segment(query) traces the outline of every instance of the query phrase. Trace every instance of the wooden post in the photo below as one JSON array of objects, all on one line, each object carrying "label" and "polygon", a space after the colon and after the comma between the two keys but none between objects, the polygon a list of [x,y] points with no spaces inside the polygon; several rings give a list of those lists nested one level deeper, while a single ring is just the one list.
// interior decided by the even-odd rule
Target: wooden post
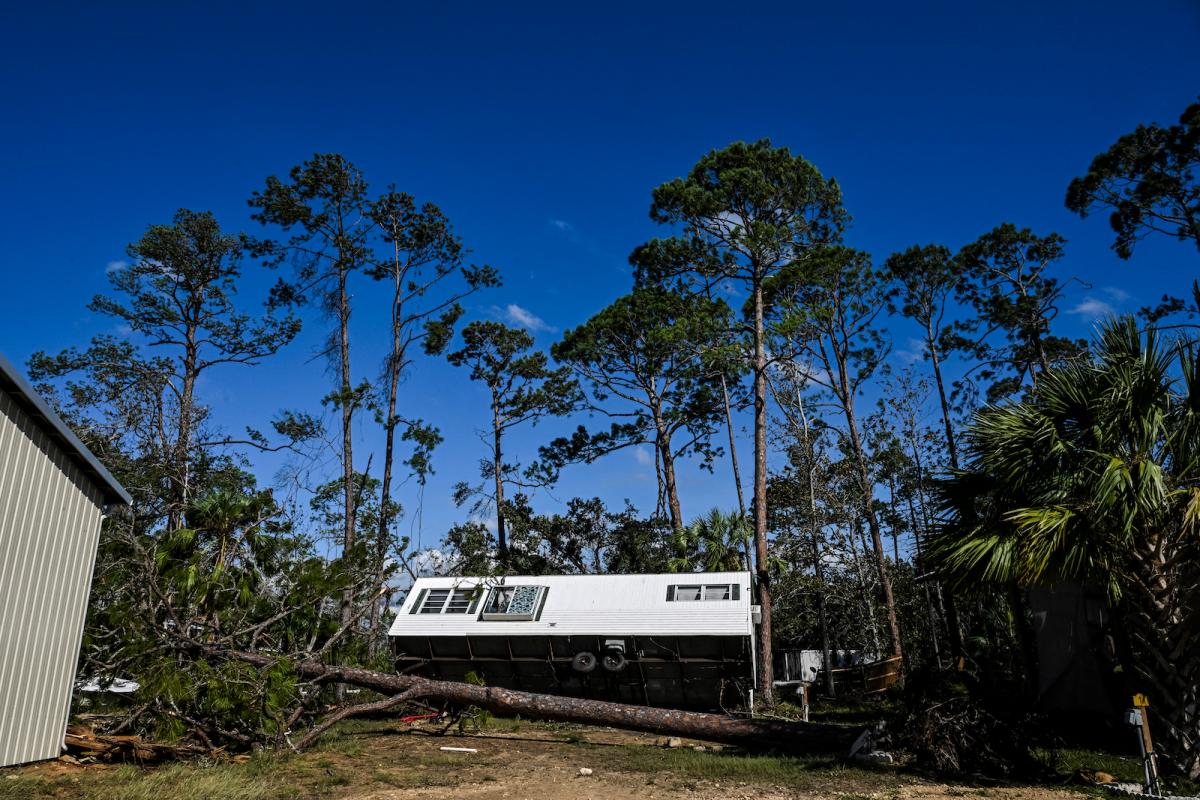
[{"label": "wooden post", "polygon": [[1138,693],[1133,696],[1134,713],[1136,717],[1140,735],[1139,742],[1143,760],[1144,782],[1144,791],[1148,794],[1160,794],[1158,778],[1157,760],[1150,731],[1148,714],[1149,702],[1145,695]]}]

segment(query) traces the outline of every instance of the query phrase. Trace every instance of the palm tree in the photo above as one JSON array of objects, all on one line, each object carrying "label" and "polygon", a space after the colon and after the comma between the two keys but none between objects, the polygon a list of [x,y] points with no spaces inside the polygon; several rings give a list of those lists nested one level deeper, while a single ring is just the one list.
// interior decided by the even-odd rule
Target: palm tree
[{"label": "palm tree", "polygon": [[669,569],[675,572],[699,571],[708,572],[733,571],[749,569],[744,560],[747,545],[753,533],[750,520],[740,512],[726,513],[714,507],[707,514],[697,518],[688,526],[677,530],[675,534],[675,547],[677,555],[669,561]]},{"label": "palm tree", "polygon": [[1036,398],[982,411],[965,438],[965,467],[942,486],[947,522],[930,543],[930,554],[947,580],[963,591],[988,586],[1032,585],[1068,581],[1106,588],[1121,631],[1120,656],[1136,690],[1148,694],[1171,760],[1192,778],[1200,776],[1200,523],[1200,378],[1193,344],[1164,343],[1153,329],[1143,334],[1129,317],[1106,322],[1095,344],[1091,359],[1051,370],[1040,380]]}]

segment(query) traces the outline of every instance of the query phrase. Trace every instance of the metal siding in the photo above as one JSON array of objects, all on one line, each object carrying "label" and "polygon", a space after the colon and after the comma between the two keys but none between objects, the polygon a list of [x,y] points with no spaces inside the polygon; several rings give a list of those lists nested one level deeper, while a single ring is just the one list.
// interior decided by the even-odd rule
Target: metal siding
[{"label": "metal siding", "polygon": [[61,749],[81,640],[102,513],[103,495],[62,448],[23,411],[6,392],[0,391],[0,766],[57,757]]},{"label": "metal siding", "polygon": [[[418,578],[390,629],[393,636],[520,635],[692,635],[703,636],[750,635],[753,630],[750,611],[749,572],[633,575],[511,576],[504,579],[507,585],[547,585],[546,602],[539,620],[506,622],[479,619],[477,614],[408,614],[412,604],[424,589],[479,585],[480,578]],[[665,600],[668,584],[737,583],[743,589],[738,600],[684,602]],[[487,586],[497,582],[484,580]]]}]

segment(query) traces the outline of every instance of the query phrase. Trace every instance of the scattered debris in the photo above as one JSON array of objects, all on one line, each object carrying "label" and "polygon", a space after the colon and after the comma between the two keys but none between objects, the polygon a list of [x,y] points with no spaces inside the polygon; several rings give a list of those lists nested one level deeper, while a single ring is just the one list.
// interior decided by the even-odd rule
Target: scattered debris
[{"label": "scattered debris", "polygon": [[[890,750],[911,753],[917,766],[945,774],[966,774],[1005,779],[1044,777],[1052,771],[1031,745],[1045,729],[1037,717],[1020,711],[1019,704],[1005,703],[1003,697],[990,694],[969,675],[962,673],[941,673],[931,671],[909,676],[901,712],[888,722],[886,735],[877,742]],[[865,746],[863,752],[871,752],[884,747]]]},{"label": "scattered debris", "polygon": [[92,693],[99,693],[130,694],[137,691],[141,686],[135,681],[118,678],[106,683],[96,679],[77,681],[75,687],[78,691]]},{"label": "scattered debris", "polygon": [[452,747],[445,746],[438,748],[442,751],[468,753],[476,753],[479,751],[475,748],[457,747]]},{"label": "scattered debris", "polygon": [[859,752],[854,755],[854,760],[862,763],[882,765],[890,765],[894,763],[894,758],[890,753],[883,751],[867,751],[865,752]]},{"label": "scattered debris", "polygon": [[695,751],[700,752],[706,752],[707,748],[703,745],[696,745],[691,748]]},{"label": "scattered debris", "polygon": [[589,768],[583,767],[585,768],[580,768],[578,774],[584,777],[593,775],[593,770]]},{"label": "scattered debris", "polygon": [[1116,783],[1116,777],[1106,772],[1084,769],[1077,769],[1073,776],[1073,780],[1078,783],[1088,785],[1094,785],[1111,784]]},{"label": "scattered debris", "polygon": [[669,748],[677,748],[682,747],[683,743],[681,737],[668,737],[665,746]]},{"label": "scattered debris", "polygon": [[152,742],[135,735],[108,735],[98,734],[88,727],[77,725],[67,728],[64,740],[69,757],[77,761],[83,758],[107,761],[129,761],[139,763],[156,763],[168,760],[185,759],[200,757],[220,758],[225,755],[221,748],[207,748],[196,745]]}]

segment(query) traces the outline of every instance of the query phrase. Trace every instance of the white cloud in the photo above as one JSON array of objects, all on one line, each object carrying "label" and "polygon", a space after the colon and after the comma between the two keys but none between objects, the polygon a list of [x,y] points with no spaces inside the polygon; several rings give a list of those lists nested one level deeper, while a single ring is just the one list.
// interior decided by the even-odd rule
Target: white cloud
[{"label": "white cloud", "polygon": [[106,274],[112,274],[120,271],[129,266],[128,262],[124,260],[114,260],[108,262],[105,268]]},{"label": "white cloud", "polygon": [[451,561],[450,555],[442,550],[431,547],[414,554],[411,563],[414,572],[419,576],[437,575],[444,574]]},{"label": "white cloud", "polygon": [[570,223],[564,220],[558,219],[552,219],[548,222],[552,227],[561,232],[569,234],[575,233],[575,227]]},{"label": "white cloud", "polygon": [[533,332],[554,332],[554,328],[532,312],[514,303],[509,303],[503,311],[503,316],[509,323]]},{"label": "white cloud", "polygon": [[914,337],[907,337],[906,346],[895,351],[898,358],[907,364],[912,364],[922,359],[926,353],[926,345],[925,341]]},{"label": "white cloud", "polygon": [[1067,312],[1067,313],[1095,319],[1116,314],[1116,309],[1108,303],[1102,300],[1089,296],[1085,296],[1081,302]]},{"label": "white cloud", "polygon": [[1122,288],[1114,286],[1106,286],[1101,289],[1114,303],[1122,303],[1130,298],[1130,293]]},{"label": "white cloud", "polygon": [[653,454],[648,448],[642,447],[636,447],[633,452],[635,461],[640,465],[649,466],[653,466],[655,463],[655,459]]}]

